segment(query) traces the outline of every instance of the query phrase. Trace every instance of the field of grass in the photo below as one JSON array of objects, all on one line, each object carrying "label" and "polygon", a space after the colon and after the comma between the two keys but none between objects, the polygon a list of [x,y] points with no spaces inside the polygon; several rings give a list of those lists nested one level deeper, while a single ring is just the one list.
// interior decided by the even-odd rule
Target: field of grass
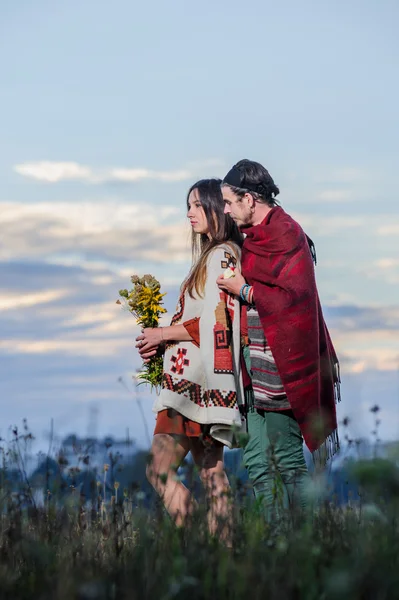
[{"label": "field of grass", "polygon": [[184,530],[178,530],[157,501],[148,506],[142,493],[133,486],[121,490],[117,483],[107,487],[97,484],[90,499],[84,497],[72,486],[60,497],[54,488],[39,503],[24,472],[17,492],[10,478],[10,461],[15,461],[23,472],[23,456],[14,445],[13,452],[3,453],[4,460],[0,475],[0,599],[69,600],[96,600],[115,599],[144,600],[199,599],[264,600],[299,599],[314,600],[399,599],[399,470],[394,458],[357,461],[351,471],[361,490],[361,500],[341,507],[323,498],[322,490],[315,488],[320,499],[311,515],[289,513],[278,523],[266,524],[261,507],[237,485],[231,500],[234,544],[232,549],[226,548],[217,537],[210,537],[205,526],[205,503],[200,501],[198,511]]}]

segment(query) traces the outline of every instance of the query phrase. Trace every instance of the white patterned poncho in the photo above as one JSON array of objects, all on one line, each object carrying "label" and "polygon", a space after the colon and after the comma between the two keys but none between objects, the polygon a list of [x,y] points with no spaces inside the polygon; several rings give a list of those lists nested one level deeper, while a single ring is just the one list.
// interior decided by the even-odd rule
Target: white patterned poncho
[{"label": "white patterned poncho", "polygon": [[193,341],[173,342],[167,345],[164,357],[164,371],[161,391],[152,410],[157,413],[168,408],[172,408],[187,418],[198,423],[210,426],[209,435],[231,448],[237,445],[237,433],[245,432],[245,421],[239,408],[244,402],[240,360],[241,343],[240,328],[240,304],[237,298],[219,289],[216,283],[217,278],[231,265],[235,265],[240,256],[240,249],[233,243],[224,243],[214,248],[209,255],[207,263],[207,275],[203,298],[192,298],[183,289],[170,325],[183,324],[189,321],[198,320],[199,332],[199,346]]}]

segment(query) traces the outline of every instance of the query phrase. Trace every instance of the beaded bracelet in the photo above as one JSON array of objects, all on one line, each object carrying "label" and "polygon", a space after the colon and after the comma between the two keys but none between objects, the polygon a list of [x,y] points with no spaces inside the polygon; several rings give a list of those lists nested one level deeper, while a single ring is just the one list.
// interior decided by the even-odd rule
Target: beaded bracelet
[{"label": "beaded bracelet", "polygon": [[244,291],[245,289],[250,287],[249,284],[243,284],[241,287],[240,292],[239,294],[241,299],[245,302],[246,300],[245,301]]},{"label": "beaded bracelet", "polygon": [[253,297],[253,286],[248,285],[243,291],[243,298],[246,303],[250,305],[254,304],[253,303],[252,301]]},{"label": "beaded bracelet", "polygon": [[[242,300],[248,304],[252,304],[253,292],[253,286],[244,283],[240,290],[240,296]],[[251,296],[251,301],[250,299]]]},{"label": "beaded bracelet", "polygon": [[253,305],[253,286],[251,286],[248,296],[248,303],[251,305]]}]

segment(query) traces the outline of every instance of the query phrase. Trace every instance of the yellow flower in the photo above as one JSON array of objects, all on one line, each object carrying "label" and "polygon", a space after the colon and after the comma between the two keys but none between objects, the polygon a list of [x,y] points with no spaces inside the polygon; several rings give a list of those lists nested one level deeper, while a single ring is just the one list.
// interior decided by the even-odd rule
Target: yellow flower
[{"label": "yellow flower", "polygon": [[[132,290],[121,290],[120,297],[125,306],[128,310],[136,319],[136,323],[142,327],[158,327],[160,316],[168,311],[162,306],[165,293],[161,293],[161,286],[158,280],[150,274],[146,274],[141,278],[135,275],[130,278],[133,285]],[[143,370],[139,378],[143,383],[148,383],[153,387],[159,388],[162,382],[163,370],[163,360],[161,356],[156,356],[148,363],[143,365]]]}]

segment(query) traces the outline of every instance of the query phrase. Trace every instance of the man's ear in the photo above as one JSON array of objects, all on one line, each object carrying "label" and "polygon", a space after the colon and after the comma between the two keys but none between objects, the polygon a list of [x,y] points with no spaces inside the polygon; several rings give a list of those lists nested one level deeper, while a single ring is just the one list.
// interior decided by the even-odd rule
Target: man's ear
[{"label": "man's ear", "polygon": [[246,192],[244,196],[245,197],[248,204],[250,208],[253,208],[255,205],[255,200],[252,195],[248,192]]}]

